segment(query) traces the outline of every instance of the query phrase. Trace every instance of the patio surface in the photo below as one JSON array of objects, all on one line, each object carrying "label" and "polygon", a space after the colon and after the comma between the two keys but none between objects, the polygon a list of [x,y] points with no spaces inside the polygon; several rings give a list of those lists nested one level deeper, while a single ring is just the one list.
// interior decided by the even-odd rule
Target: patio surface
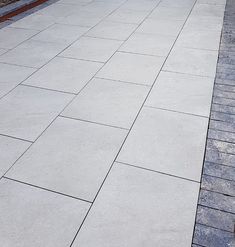
[{"label": "patio surface", "polygon": [[226,0],[61,0],[48,4],[39,10],[0,29],[0,213],[0,242],[3,247],[188,247],[192,244],[211,105]]}]

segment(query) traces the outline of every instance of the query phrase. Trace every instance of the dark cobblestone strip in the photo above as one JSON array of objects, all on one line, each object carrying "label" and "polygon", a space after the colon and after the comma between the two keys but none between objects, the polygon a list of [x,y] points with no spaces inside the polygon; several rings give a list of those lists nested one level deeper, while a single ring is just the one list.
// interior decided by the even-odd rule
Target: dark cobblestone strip
[{"label": "dark cobblestone strip", "polygon": [[206,151],[201,183],[194,234],[192,247],[235,247],[235,0],[227,0],[222,34],[214,89],[208,133]]}]

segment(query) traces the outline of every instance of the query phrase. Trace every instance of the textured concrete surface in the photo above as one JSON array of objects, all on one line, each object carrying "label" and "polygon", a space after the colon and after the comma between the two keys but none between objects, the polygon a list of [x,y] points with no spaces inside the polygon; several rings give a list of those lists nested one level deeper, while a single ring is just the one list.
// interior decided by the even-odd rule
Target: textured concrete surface
[{"label": "textured concrete surface", "polygon": [[[232,224],[235,212],[234,203],[234,135],[222,134],[226,131],[234,132],[234,94],[232,66],[235,60],[224,44],[220,57],[210,124],[208,148],[199,201],[198,215],[196,215],[214,82],[225,6],[225,0],[62,0],[48,2],[1,24],[0,42],[0,159],[0,243],[5,247],[30,247],[34,246],[85,247],[191,247],[195,226],[194,246],[213,246],[216,242],[222,247],[233,242]],[[233,40],[229,31],[223,39]],[[228,49],[232,50],[231,42]]]}]

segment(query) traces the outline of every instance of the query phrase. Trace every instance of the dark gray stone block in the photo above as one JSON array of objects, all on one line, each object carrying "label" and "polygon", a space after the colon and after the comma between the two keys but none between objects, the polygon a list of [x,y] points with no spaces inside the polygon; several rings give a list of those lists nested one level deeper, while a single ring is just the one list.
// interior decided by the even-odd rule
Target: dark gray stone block
[{"label": "dark gray stone block", "polygon": [[235,116],[235,107],[220,105],[216,104],[212,104],[212,111],[221,112],[227,113],[230,114],[234,114]]},{"label": "dark gray stone block", "polygon": [[219,178],[206,175],[203,175],[202,178],[201,188],[203,189],[212,191],[232,196],[235,196],[235,183],[234,181],[226,180]]},{"label": "dark gray stone block", "polygon": [[235,155],[227,154],[223,153],[219,153],[219,152],[215,150],[210,150],[208,149],[206,150],[205,161],[214,163],[219,164],[235,167]]},{"label": "dark gray stone block", "polygon": [[235,197],[233,197],[210,191],[207,191],[202,189],[200,192],[199,199],[199,205],[200,205],[212,208],[217,209],[228,212],[233,213],[235,213]]},{"label": "dark gray stone block", "polygon": [[214,92],[214,97],[221,97],[225,98],[234,99],[235,101],[235,93],[233,92],[223,91],[215,89]]},{"label": "dark gray stone block", "polygon": [[231,132],[235,132],[235,123],[227,122],[220,121],[214,120],[210,120],[209,127],[209,128],[218,130]]},{"label": "dark gray stone block", "polygon": [[235,86],[226,85],[218,84],[216,83],[214,87],[214,89],[217,91],[214,91],[214,95],[218,90],[225,92],[230,92],[231,94],[231,92],[235,93]]},{"label": "dark gray stone block", "polygon": [[235,101],[234,99],[230,99],[219,97],[213,97],[213,103],[224,105],[232,106],[235,107]]},{"label": "dark gray stone block", "polygon": [[235,154],[235,145],[234,143],[230,143],[217,140],[210,139],[209,138],[207,142],[207,146],[209,149],[218,150],[216,151],[230,154]]},{"label": "dark gray stone block", "polygon": [[234,231],[235,214],[233,214],[217,210],[205,207],[199,206],[198,208],[196,222],[201,224],[209,226],[220,229],[221,230],[232,232]]},{"label": "dark gray stone block", "polygon": [[217,164],[208,162],[205,162],[204,165],[203,173],[206,175],[208,175],[218,177],[224,179],[235,181],[235,168],[227,166]]},{"label": "dark gray stone block", "polygon": [[215,81],[215,83],[219,84],[228,85],[235,86],[235,81],[231,80],[228,80],[216,78]]},{"label": "dark gray stone block", "polygon": [[202,225],[197,224],[195,228],[194,241],[192,241],[196,244],[197,244],[208,247],[231,247],[235,246],[235,241],[234,234],[232,233],[216,229]]},{"label": "dark gray stone block", "polygon": [[211,114],[211,119],[216,120],[227,122],[235,123],[235,115],[225,113],[215,112],[212,111]]},{"label": "dark gray stone block", "polygon": [[208,134],[208,138],[212,139],[219,140],[227,142],[234,142],[235,144],[235,133],[221,131],[217,130],[209,129]]}]

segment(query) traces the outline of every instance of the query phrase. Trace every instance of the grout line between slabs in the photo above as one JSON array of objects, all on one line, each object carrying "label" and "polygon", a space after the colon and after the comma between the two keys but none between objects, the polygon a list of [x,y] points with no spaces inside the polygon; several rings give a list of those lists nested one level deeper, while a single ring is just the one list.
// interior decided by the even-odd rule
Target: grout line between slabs
[{"label": "grout line between slabs", "polygon": [[13,181],[19,183],[33,187],[46,191],[61,195],[75,199],[79,200],[92,204],[92,201],[87,200],[77,197],[72,196],[67,194],[52,190],[39,186],[29,183],[21,181],[21,180],[14,179],[6,176],[3,176],[2,178]]},{"label": "grout line between slabs", "polygon": [[199,184],[200,182],[195,180],[186,178],[179,176],[178,176],[171,174],[163,172],[160,171],[147,168],[136,165],[134,165],[127,163],[119,161],[115,161],[115,163],[118,163],[123,165],[132,167],[138,169],[144,170],[149,172],[153,172],[163,175],[172,177],[185,180],[191,182],[197,183]]}]

